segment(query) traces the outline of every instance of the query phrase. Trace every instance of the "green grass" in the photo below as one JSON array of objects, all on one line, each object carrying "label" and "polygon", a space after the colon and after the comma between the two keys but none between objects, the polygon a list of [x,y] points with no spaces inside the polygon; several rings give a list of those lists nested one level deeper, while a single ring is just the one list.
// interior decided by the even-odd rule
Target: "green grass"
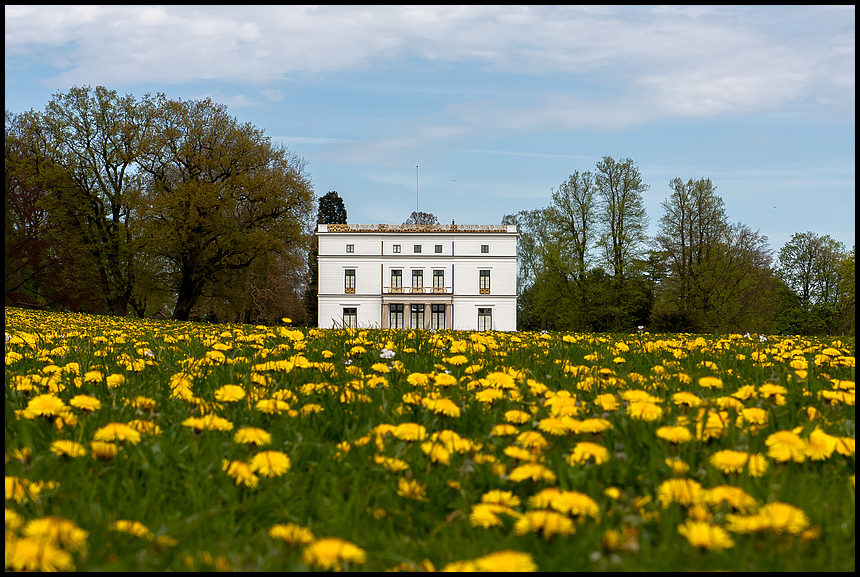
[{"label": "green grass", "polygon": [[[87,551],[71,551],[75,570],[159,571],[168,570],[305,570],[302,544],[289,545],[268,535],[272,525],[291,523],[310,529],[316,538],[339,537],[365,550],[366,561],[347,563],[343,569],[372,571],[416,567],[427,559],[435,568],[505,550],[528,553],[540,571],[623,570],[675,571],[680,570],[854,570],[854,340],[698,335],[589,335],[399,331],[294,330],[285,328],[185,323],[43,313],[6,308],[6,387],[7,569],[11,542],[23,537],[26,523],[50,515],[65,518],[87,532]],[[704,518],[724,529],[733,511],[725,504],[663,502],[658,495],[661,484],[674,477],[694,480],[707,490],[724,484],[740,488],[761,504],[782,501],[802,510],[809,522],[794,534],[772,528],[755,533],[728,533],[735,545],[722,551],[693,546],[677,530],[689,518]],[[520,497],[517,516],[532,509],[528,499],[547,487],[584,493],[599,505],[599,517],[573,518],[575,534],[546,537],[541,532],[516,533],[516,516],[500,514],[501,526],[485,528],[470,523],[471,510],[489,490],[500,489]],[[507,476],[519,462],[504,451],[517,444],[517,436],[490,435],[512,409],[532,415],[515,432],[536,431],[552,411],[548,399],[566,391],[577,399],[577,420],[602,418],[612,426],[601,433],[542,434],[547,445],[532,454],[556,475],[556,481],[511,481]],[[764,476],[720,471],[709,460],[715,452],[726,449],[768,455],[767,439],[776,432],[795,429],[806,444],[816,427],[850,445],[850,452],[781,463],[771,455]],[[418,442],[373,434],[375,426],[408,422],[422,424],[428,436],[449,429],[473,444],[463,452],[451,451],[449,465],[432,461]],[[160,427],[160,434],[143,434],[139,444],[124,443],[114,459],[99,460],[89,454],[95,432],[109,423],[144,420]],[[263,449],[284,452],[291,461],[287,473],[269,478],[260,475],[256,488],[239,485],[223,470],[222,461],[248,461]],[[63,416],[35,416],[24,411],[35,396],[52,392],[67,405],[80,393],[98,398],[103,406],[91,414],[72,407]],[[652,423],[630,416],[623,395],[630,390],[653,396],[664,413]],[[577,442],[600,443],[611,455],[606,463],[569,464],[568,457]],[[694,438],[703,411],[725,412],[726,426],[712,439]],[[494,403],[480,402],[478,392],[492,388],[485,377],[499,371],[510,374],[512,386]],[[258,448],[237,443],[232,436],[241,427],[260,427],[272,435],[271,445]],[[58,483],[37,496],[10,498],[10,479]],[[748,384],[758,390],[767,383],[784,386],[784,400],[759,394],[728,404],[725,399]],[[233,430],[194,431],[182,422],[207,413],[230,421]],[[693,441],[675,446],[656,436],[658,427],[682,423],[694,434]],[[265,414],[256,408],[256,400],[284,394],[293,413]],[[738,421],[740,407],[766,409],[768,421],[758,430]],[[434,413],[420,399],[449,398],[461,409],[458,418]],[[88,453],[80,457],[57,456],[49,448],[60,439],[78,441]],[[412,478],[426,487],[423,501],[398,496],[398,480]],[[227,384],[241,385],[248,395],[236,403],[217,402],[214,391]],[[147,538],[110,530],[116,520],[140,521],[151,532]],[[91,370],[126,376],[120,387],[80,379]],[[313,366],[265,371],[263,362],[303,359]],[[674,404],[673,393],[690,390],[702,400],[701,408]],[[375,461],[381,455],[406,461],[409,471],[394,473]],[[171,379],[189,373],[191,396],[172,394]],[[609,548],[604,537],[612,530],[627,531],[627,545]],[[432,377],[446,370],[459,379],[454,386],[434,386]],[[599,394],[613,394],[620,406],[609,412],[594,402]],[[674,473],[664,460],[677,456],[690,467],[686,473]],[[697,379],[713,375],[722,379],[723,388],[703,388]],[[415,372],[431,375],[430,384],[414,386],[406,379]],[[152,409],[131,404],[140,395],[155,403]],[[318,404],[323,411],[304,414],[301,408]],[[821,394],[848,393],[835,403]],[[225,360],[205,360],[217,348]],[[805,375],[789,363],[806,361]],[[611,487],[620,491],[617,500],[604,492]],[[454,355],[466,356],[466,364],[454,364]],[[52,366],[61,371],[51,383]]]}]

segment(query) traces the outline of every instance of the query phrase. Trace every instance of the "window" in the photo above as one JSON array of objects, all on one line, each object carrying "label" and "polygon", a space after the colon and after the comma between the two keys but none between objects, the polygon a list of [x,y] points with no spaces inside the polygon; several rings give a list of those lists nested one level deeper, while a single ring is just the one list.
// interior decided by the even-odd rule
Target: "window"
[{"label": "window", "polygon": [[424,328],[424,304],[412,304],[411,309],[410,324],[411,328],[415,328],[420,329]]},{"label": "window", "polygon": [[444,289],[444,270],[433,270],[433,289]]},{"label": "window", "polygon": [[413,252],[417,254],[422,252],[421,247],[421,245],[414,245],[413,250]]},{"label": "window", "polygon": [[441,330],[445,328],[445,312],[446,304],[431,304],[431,329]]},{"label": "window", "polygon": [[435,253],[441,254],[443,252],[441,244],[437,244],[436,246],[435,244]]},{"label": "window", "polygon": [[402,288],[402,270],[391,270],[391,288]]},{"label": "window", "polygon": [[489,245],[481,245],[481,253],[487,254],[488,252],[489,254]]},{"label": "window", "polygon": [[344,282],[345,292],[350,293],[355,293],[356,281],[356,273],[355,269],[345,269],[345,273]]},{"label": "window", "polygon": [[478,321],[477,330],[480,331],[492,330],[492,308],[478,308]]},{"label": "window", "polygon": [[346,247],[346,252],[349,253],[354,253],[354,244],[347,244]]},{"label": "window", "polygon": [[401,253],[401,245],[397,244],[396,244],[392,246],[392,252],[395,253]]},{"label": "window", "polygon": [[423,270],[412,270],[412,285],[413,289],[423,288]]},{"label": "window", "polygon": [[343,308],[343,328],[358,328],[357,317],[357,308]]},{"label": "window", "polygon": [[479,270],[479,289],[480,294],[490,294],[490,270]]},{"label": "window", "polygon": [[390,311],[389,328],[404,328],[404,304],[389,304]]}]

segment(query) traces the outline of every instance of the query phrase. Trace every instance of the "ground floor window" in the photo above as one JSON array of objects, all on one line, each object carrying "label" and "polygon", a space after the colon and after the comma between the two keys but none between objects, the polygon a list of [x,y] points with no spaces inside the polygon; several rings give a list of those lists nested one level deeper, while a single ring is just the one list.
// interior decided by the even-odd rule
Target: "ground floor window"
[{"label": "ground floor window", "polygon": [[357,315],[357,308],[343,308],[343,326],[346,328],[358,328]]},{"label": "ground floor window", "polygon": [[410,324],[411,328],[424,328],[424,304],[412,304],[410,308],[411,308],[411,313]]},{"label": "ground floor window", "polygon": [[404,328],[404,304],[390,304],[389,306],[390,310],[389,327],[392,328]]},{"label": "ground floor window", "polygon": [[492,308],[478,308],[478,321],[477,330],[480,331],[492,330]]},{"label": "ground floor window", "polygon": [[445,328],[445,313],[446,305],[442,304],[431,304],[431,329],[441,330]]}]

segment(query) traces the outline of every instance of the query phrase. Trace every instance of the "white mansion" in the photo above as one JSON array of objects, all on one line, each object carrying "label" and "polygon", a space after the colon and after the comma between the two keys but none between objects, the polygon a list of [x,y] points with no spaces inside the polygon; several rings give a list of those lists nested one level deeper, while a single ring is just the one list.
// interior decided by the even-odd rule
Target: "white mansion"
[{"label": "white mansion", "polygon": [[468,330],[516,330],[516,299],[517,227],[512,225],[373,225],[319,224],[316,233],[319,243],[318,325],[322,328],[343,327],[448,329]]}]

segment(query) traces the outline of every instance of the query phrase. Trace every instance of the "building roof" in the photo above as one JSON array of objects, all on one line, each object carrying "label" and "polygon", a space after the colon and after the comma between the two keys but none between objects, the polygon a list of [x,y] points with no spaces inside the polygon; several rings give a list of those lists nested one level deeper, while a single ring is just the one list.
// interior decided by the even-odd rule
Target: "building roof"
[{"label": "building roof", "polygon": [[316,232],[351,232],[386,233],[517,233],[517,225],[459,225],[455,224],[447,225],[412,225],[403,224],[399,225],[383,224],[319,224]]}]

